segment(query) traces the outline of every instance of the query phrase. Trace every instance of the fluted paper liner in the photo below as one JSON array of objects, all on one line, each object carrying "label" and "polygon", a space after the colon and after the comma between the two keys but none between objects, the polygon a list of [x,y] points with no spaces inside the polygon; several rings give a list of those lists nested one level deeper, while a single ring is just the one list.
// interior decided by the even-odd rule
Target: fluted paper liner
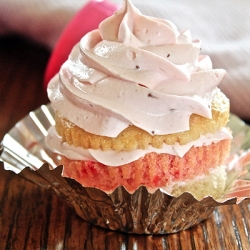
[{"label": "fluted paper liner", "polygon": [[30,181],[44,188],[50,189],[53,193],[62,199],[84,220],[107,229],[116,230],[128,233],[163,234],[172,233],[187,229],[195,225],[208,218],[217,206],[232,204],[238,204],[242,201],[250,197],[250,165],[246,165],[250,163],[250,128],[245,123],[235,116],[231,115],[229,126],[233,132],[234,138],[232,142],[232,152],[227,164],[228,180],[224,196],[220,199],[215,200],[211,197],[205,197],[201,200],[197,200],[189,193],[184,193],[178,197],[173,197],[162,190],[158,189],[152,194],[143,186],[139,187],[133,194],[128,193],[124,187],[118,187],[110,195],[96,188],[84,187],[74,180],[67,178],[61,176],[63,166],[59,166],[59,156],[51,152],[47,147],[44,140],[49,127],[54,124],[54,114],[50,104],[41,106],[41,107],[27,116],[15,125],[4,137],[1,146],[1,158],[4,163],[4,169],[14,171]]}]

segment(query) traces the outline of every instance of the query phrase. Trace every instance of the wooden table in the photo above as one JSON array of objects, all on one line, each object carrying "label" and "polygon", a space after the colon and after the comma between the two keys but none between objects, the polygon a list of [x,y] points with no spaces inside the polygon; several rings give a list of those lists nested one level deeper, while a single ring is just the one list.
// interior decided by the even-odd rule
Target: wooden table
[{"label": "wooden table", "polygon": [[[0,250],[9,249],[13,250],[30,249],[75,249],[161,249],[227,249],[250,249],[250,200],[245,201],[238,205],[230,205],[217,208],[210,218],[197,226],[185,231],[176,234],[159,236],[131,235],[104,230],[81,220],[77,215],[60,200],[48,191],[37,186],[10,171],[4,171],[2,162],[0,165]],[[50,53],[41,46],[13,37],[0,39],[0,91],[1,95],[0,102],[0,140],[12,126],[29,112],[48,102],[47,96],[42,86],[43,73]]]}]

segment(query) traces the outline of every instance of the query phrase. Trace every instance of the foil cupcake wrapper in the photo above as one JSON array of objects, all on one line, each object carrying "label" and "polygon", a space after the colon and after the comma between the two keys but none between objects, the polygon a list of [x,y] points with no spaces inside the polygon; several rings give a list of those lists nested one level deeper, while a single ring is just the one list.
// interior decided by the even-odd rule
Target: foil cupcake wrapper
[{"label": "foil cupcake wrapper", "polygon": [[51,152],[47,147],[44,140],[49,127],[54,124],[54,114],[50,104],[42,106],[38,109],[32,112],[18,123],[5,135],[1,144],[0,154],[6,170],[10,170],[36,184],[44,188],[49,189],[56,195],[66,202],[82,219],[96,225],[104,228],[128,233],[147,234],[165,234],[178,232],[189,228],[196,225],[209,217],[217,206],[232,204],[238,204],[242,201],[250,197],[250,127],[235,116],[231,115],[229,125],[233,132],[234,138],[232,144],[232,152],[227,164],[228,178],[227,187],[223,198],[216,200],[211,197],[205,197],[201,200],[197,200],[189,193],[184,193],[178,197],[174,197],[159,189],[153,193],[149,193],[147,189],[143,186],[139,188],[132,194],[128,193],[124,187],[119,187],[110,194],[108,194],[96,188],[84,187],[74,180],[67,178],[61,176],[63,166],[59,166],[59,156]]}]

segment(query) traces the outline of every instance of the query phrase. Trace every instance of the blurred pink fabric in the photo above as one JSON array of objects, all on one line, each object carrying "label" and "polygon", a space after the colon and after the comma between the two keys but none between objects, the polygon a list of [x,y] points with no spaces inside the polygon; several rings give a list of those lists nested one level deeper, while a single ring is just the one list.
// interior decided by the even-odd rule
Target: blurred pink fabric
[{"label": "blurred pink fabric", "polygon": [[117,8],[115,5],[107,1],[98,1],[92,0],[82,7],[82,8],[74,17],[66,27],[55,46],[50,59],[48,63],[47,68],[45,74],[44,80],[45,88],[49,81],[59,70],[61,65],[66,61],[71,50],[76,43],[88,32],[94,29],[98,28],[99,23],[115,12]]},{"label": "blurred pink fabric", "polygon": [[72,18],[88,0],[0,0],[0,35],[17,34],[21,35],[45,46],[52,49],[65,28]]}]

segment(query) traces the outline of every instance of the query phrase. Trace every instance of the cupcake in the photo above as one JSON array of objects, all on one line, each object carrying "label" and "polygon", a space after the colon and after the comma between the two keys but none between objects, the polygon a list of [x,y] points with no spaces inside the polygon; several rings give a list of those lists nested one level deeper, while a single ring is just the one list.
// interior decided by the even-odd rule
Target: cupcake
[{"label": "cupcake", "polygon": [[170,21],[142,15],[139,10],[134,7],[130,1],[126,0],[122,8],[100,24],[98,29],[87,33],[73,49],[68,59],[62,66],[59,73],[48,84],[48,95],[55,112],[55,126],[50,127],[46,142],[50,149],[61,156],[61,162],[63,166],[63,176],[74,179],[84,187],[93,187],[109,194],[122,185],[129,193],[133,193],[143,185],[151,194],[159,189],[168,194],[176,197],[188,191],[198,200],[206,196],[211,196],[216,199],[224,194],[227,177],[225,161],[230,154],[231,133],[226,127],[229,117],[229,100],[217,87],[226,75],[224,69],[213,69],[209,56],[200,55],[200,40],[192,40],[189,30],[179,32],[174,24]]}]

